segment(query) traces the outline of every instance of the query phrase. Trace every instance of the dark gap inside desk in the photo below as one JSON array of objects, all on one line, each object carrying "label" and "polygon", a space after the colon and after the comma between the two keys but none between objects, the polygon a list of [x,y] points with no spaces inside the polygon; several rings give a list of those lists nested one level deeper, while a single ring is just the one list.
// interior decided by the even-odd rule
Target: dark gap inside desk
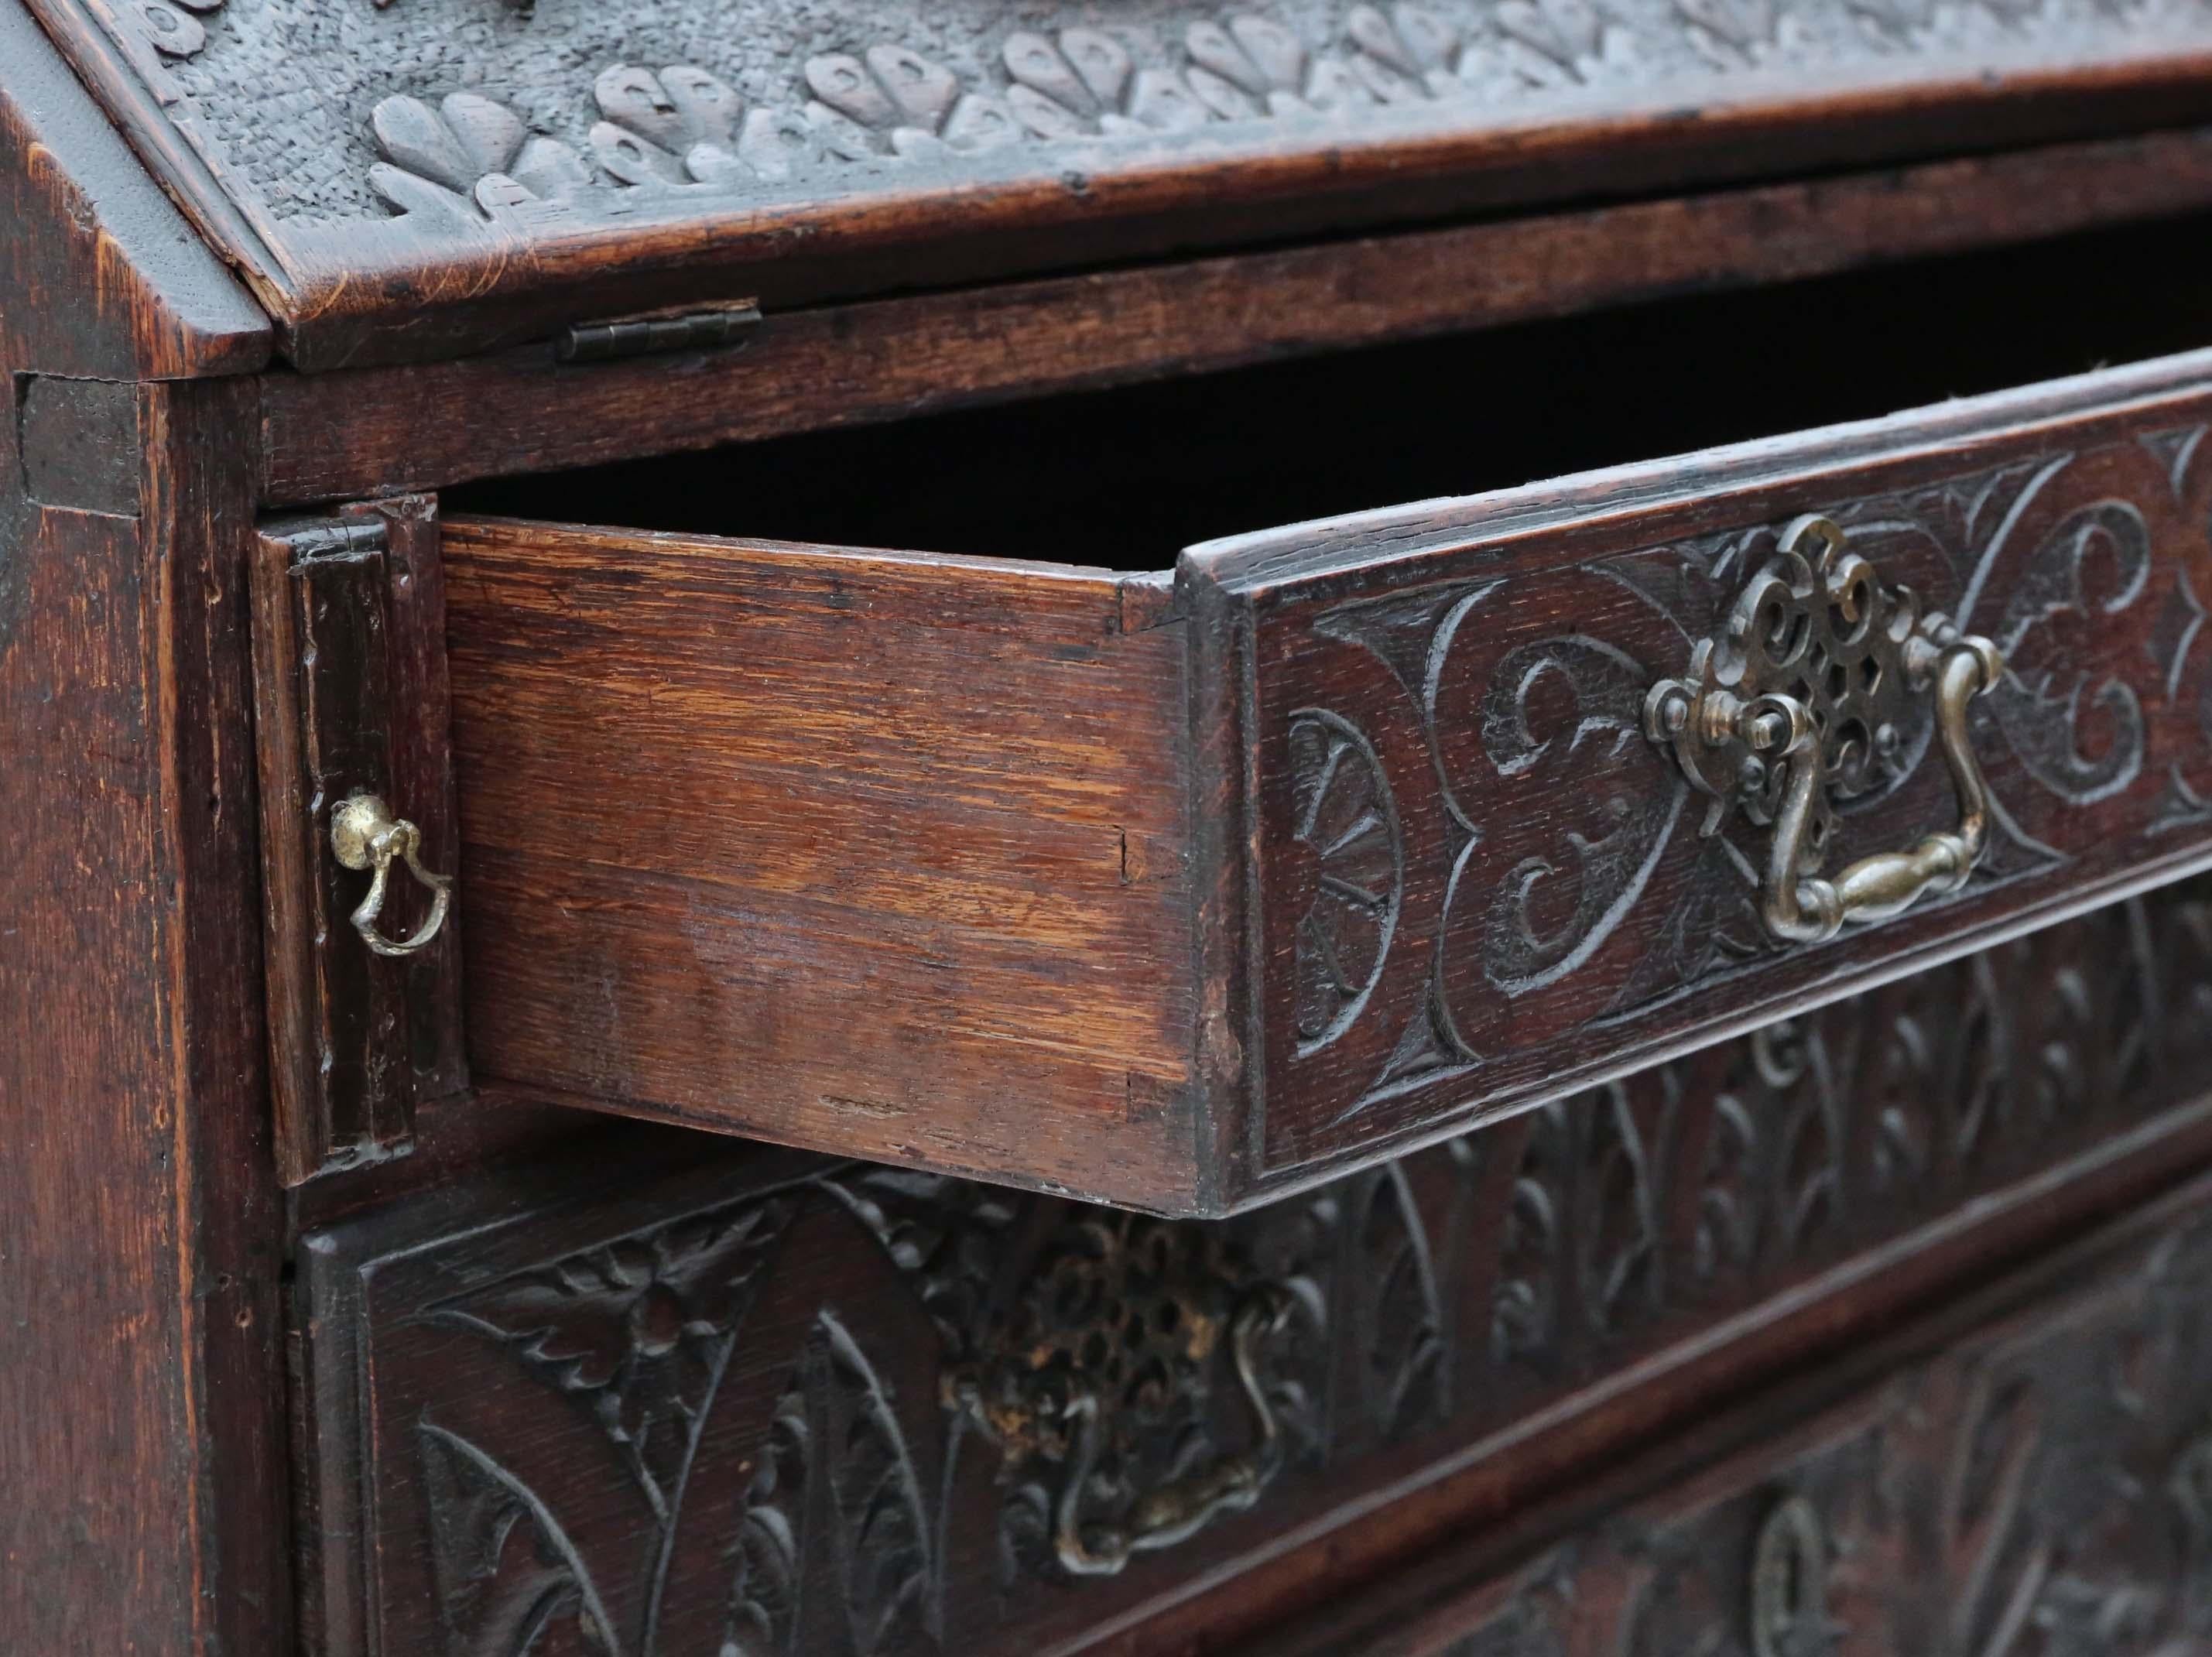
[{"label": "dark gap inside desk", "polygon": [[2199,216],[1755,290],[1692,294],[1597,314],[1274,363],[1231,372],[555,474],[486,482],[447,491],[445,510],[742,537],[1044,559],[1126,568],[1164,568],[1182,547],[1206,538],[1355,510],[1489,489],[1844,421],[2212,344],[2212,290],[2203,276],[2212,218]]}]

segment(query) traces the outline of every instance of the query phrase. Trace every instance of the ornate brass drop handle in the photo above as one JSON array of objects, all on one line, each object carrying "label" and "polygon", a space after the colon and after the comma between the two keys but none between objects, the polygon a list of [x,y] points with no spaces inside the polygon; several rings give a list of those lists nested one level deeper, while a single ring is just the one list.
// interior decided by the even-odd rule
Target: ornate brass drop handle
[{"label": "ornate brass drop handle", "polygon": [[1133,1555],[1175,1545],[1198,1532],[1220,1515],[1252,1508],[1281,1463],[1281,1432],[1261,1372],[1261,1346],[1284,1325],[1291,1308],[1290,1296],[1279,1290],[1267,1286],[1251,1292],[1240,1304],[1231,1320],[1231,1341],[1236,1378],[1255,1422],[1254,1439],[1247,1450],[1222,1456],[1138,1499],[1118,1525],[1085,1525],[1081,1510],[1103,1441],[1101,1403],[1096,1393],[1083,1393],[1069,1401],[1066,1412],[1078,1423],[1077,1449],[1055,1512],[1054,1550],[1061,1567],[1077,1576],[1111,1575],[1122,1570]]},{"label": "ornate brass drop handle", "polygon": [[[351,924],[368,948],[380,956],[399,957],[419,952],[436,938],[448,917],[453,893],[453,877],[429,872],[420,861],[421,832],[410,820],[394,817],[386,802],[374,794],[352,795],[339,805],[332,818],[331,843],[341,865],[352,871],[373,872],[369,891],[350,916]],[[387,896],[393,862],[404,861],[410,875],[433,895],[430,912],[412,936],[402,942],[386,938],[376,927]]]},{"label": "ornate brass drop handle", "polygon": [[[1922,615],[1910,589],[1886,587],[1831,519],[1808,515],[1785,527],[1775,557],[1746,586],[1721,635],[1698,643],[1686,677],[1657,683],[1645,699],[1645,727],[1654,740],[1669,745],[1690,782],[1715,799],[1705,831],[1716,832],[1732,803],[1775,830],[1762,883],[1761,909],[1767,929],[1784,941],[1820,941],[1850,924],[1878,921],[1901,912],[1926,893],[1954,891],[1964,883],[1986,846],[1990,796],[1967,728],[1971,699],[1996,685],[2004,670],[2001,653],[1989,639],[1964,633],[1942,614]],[[1956,828],[1928,835],[1908,849],[1864,857],[1829,879],[1817,874],[1832,825],[1835,802],[1881,786],[1897,773],[1912,699],[1933,691],[1936,738],[1948,764],[1960,810]]]}]

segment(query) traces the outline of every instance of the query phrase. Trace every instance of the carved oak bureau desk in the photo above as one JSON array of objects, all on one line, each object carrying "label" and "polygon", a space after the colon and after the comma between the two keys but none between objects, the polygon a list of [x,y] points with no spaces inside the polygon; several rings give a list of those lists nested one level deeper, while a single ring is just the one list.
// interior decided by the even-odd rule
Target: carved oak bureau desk
[{"label": "carved oak bureau desk", "polygon": [[2208,0],[0,0],[0,1654],[363,1657],[2180,1657],[2212,1652],[2212,18]]}]

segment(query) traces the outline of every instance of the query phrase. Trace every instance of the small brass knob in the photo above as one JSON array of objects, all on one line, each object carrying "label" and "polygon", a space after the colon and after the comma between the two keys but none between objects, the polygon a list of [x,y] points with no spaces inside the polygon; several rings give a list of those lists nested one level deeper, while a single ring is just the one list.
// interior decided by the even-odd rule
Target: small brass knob
[{"label": "small brass knob", "polygon": [[[368,948],[380,956],[397,957],[410,956],[428,946],[441,932],[451,907],[453,879],[428,871],[420,861],[421,832],[412,822],[394,816],[385,801],[374,794],[361,793],[349,798],[338,806],[332,818],[331,843],[339,862],[349,870],[374,872],[369,891],[350,916],[351,924]],[[388,939],[375,926],[387,897],[392,865],[403,860],[410,874],[432,896],[431,911],[413,936],[402,942]]]}]

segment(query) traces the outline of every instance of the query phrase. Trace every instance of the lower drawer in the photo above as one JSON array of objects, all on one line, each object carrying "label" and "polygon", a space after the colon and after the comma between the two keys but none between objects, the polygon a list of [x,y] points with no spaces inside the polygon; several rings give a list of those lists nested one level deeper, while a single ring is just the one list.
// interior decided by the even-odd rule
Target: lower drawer
[{"label": "lower drawer", "polygon": [[[1411,1573],[1352,1612],[1260,1643],[1269,1657],[2199,1657],[2212,1648],[2212,1181],[2200,1181],[2138,1222],[2100,1237],[1894,1343],[1922,1353],[1865,1378],[1843,1403],[1792,1418],[1808,1390],[1764,1399],[1698,1435],[1705,1465],[1639,1467],[1571,1499],[1584,1519],[1512,1566],[1448,1586],[1437,1567]],[[1656,1473],[1666,1487],[1613,1505],[1608,1499]],[[1715,1446],[1749,1432],[1750,1444],[1711,1456]]]},{"label": "lower drawer", "polygon": [[[733,1145],[625,1155],[619,1129],[578,1158],[516,1168],[307,1236],[297,1284],[306,1624],[323,1652],[804,1654],[814,1657],[1203,1647],[1371,1579],[1386,1558],[1524,1499],[1780,1369],[1884,1332],[1899,1312],[2159,1187],[2212,1150],[2212,883],[2197,883],[2120,904],[1225,1222],[1165,1222],[946,1178]],[[2146,1345],[2111,1375],[2148,1387],[2168,1359]]]}]

